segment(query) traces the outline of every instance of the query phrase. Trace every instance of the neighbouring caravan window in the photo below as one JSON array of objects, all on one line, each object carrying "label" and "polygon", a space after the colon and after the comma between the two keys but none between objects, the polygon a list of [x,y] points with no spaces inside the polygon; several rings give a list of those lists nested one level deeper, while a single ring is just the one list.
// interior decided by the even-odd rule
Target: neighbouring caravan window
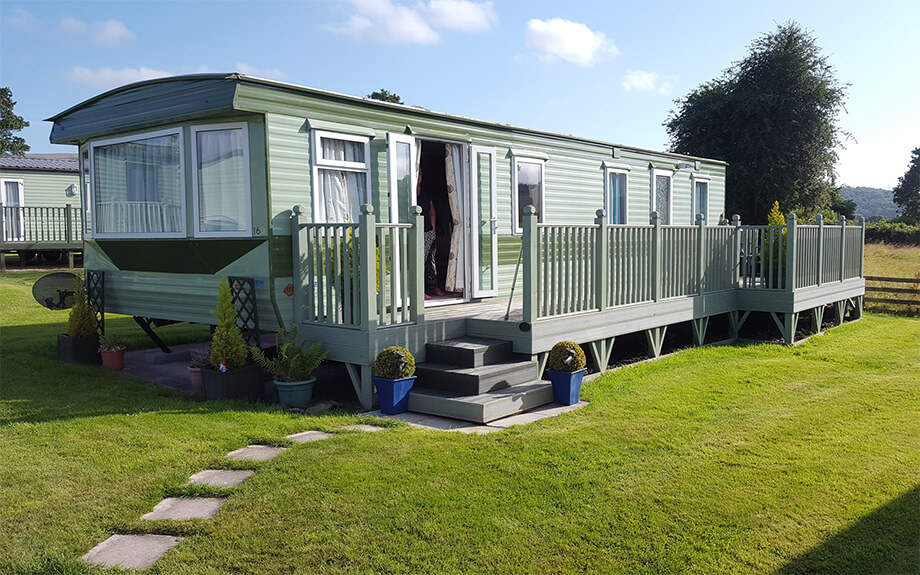
[{"label": "neighbouring caravan window", "polygon": [[17,209],[23,207],[23,180],[17,180],[5,179],[0,181],[2,184],[2,196],[0,196],[0,206],[4,207],[3,220],[3,235],[2,239],[5,241],[24,241],[23,210]]},{"label": "neighbouring caravan window", "polygon": [[360,204],[368,202],[368,137],[319,131],[313,131],[314,180],[314,219],[318,222],[338,223],[357,222],[360,212]]},{"label": "neighbouring caravan window", "polygon": [[658,211],[662,225],[671,225],[672,172],[664,172],[660,170],[652,170],[652,211]]},{"label": "neighbouring caravan window", "polygon": [[118,237],[129,236],[152,237],[184,237],[185,219],[181,133],[177,130],[95,143],[92,146],[93,211],[96,237]]},{"label": "neighbouring caravan window", "polygon": [[607,170],[607,180],[606,209],[608,217],[608,223],[613,224],[627,224],[627,173],[624,171]]},{"label": "neighbouring caravan window", "polygon": [[251,211],[247,133],[246,124],[223,124],[210,126],[197,126],[192,128],[193,148],[195,215],[196,227],[195,235],[201,237],[250,235],[251,223]]},{"label": "neighbouring caravan window", "polygon": [[84,212],[83,225],[84,235],[88,237],[92,237],[91,199],[90,180],[90,153],[88,145],[81,146],[80,159],[81,197],[81,204]]},{"label": "neighbouring caravan window", "polygon": [[708,191],[709,183],[705,181],[694,180],[694,198],[693,196],[694,206],[692,218],[695,224],[696,218],[696,214],[703,214],[704,225],[708,223]]},{"label": "neighbouring caravan window", "polygon": [[514,166],[514,185],[516,189],[514,213],[514,232],[518,234],[522,233],[522,227],[524,208],[529,205],[534,205],[539,223],[544,221],[544,165],[542,161],[527,159],[515,159]]}]

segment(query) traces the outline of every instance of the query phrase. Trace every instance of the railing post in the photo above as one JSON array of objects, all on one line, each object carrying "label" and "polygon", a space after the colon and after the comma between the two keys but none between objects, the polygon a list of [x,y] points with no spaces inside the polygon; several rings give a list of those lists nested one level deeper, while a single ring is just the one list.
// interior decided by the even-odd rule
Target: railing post
[{"label": "railing post", "polygon": [[72,208],[71,204],[66,204],[64,209],[65,225],[65,240],[68,244],[73,241],[72,226]]},{"label": "railing post", "polygon": [[741,226],[740,215],[734,214],[731,219],[731,224],[733,228],[733,264],[732,268],[733,272],[732,284],[735,289],[741,288]]},{"label": "railing post", "polygon": [[659,301],[661,298],[661,279],[661,220],[660,215],[656,210],[650,213],[650,223],[653,227],[652,240],[652,255],[651,267],[652,293],[653,301]]},{"label": "railing post", "polygon": [[823,215],[819,213],[815,217],[815,223],[818,227],[817,259],[817,285],[820,286],[823,284],[823,256],[824,234],[825,233],[823,219]]},{"label": "railing post", "polygon": [[404,281],[408,282],[408,292],[410,300],[410,321],[420,324],[424,322],[424,219],[421,206],[411,206],[410,210],[413,227],[409,235],[408,258],[408,277]]},{"label": "railing post", "polygon": [[523,277],[523,322],[531,323],[536,319],[537,315],[535,307],[538,300],[538,267],[537,263],[539,238],[538,234],[536,210],[534,206],[530,205],[524,207],[523,233],[522,237]]},{"label": "railing post", "polygon": [[359,227],[359,260],[361,315],[360,327],[364,331],[374,331],[377,326],[377,298],[376,277],[377,273],[376,256],[377,251],[376,242],[376,223],[373,206],[369,204],[364,204],[360,206]]},{"label": "railing post", "polygon": [[705,274],[706,270],[705,261],[706,254],[705,250],[706,246],[705,237],[706,232],[704,215],[701,213],[696,214],[696,224],[698,228],[698,294],[701,295],[705,293]]},{"label": "railing post", "polygon": [[595,307],[600,311],[604,311],[608,305],[607,298],[608,285],[607,284],[607,265],[608,255],[606,215],[604,209],[598,209],[596,212],[595,224],[597,227],[596,231],[595,250],[595,280],[594,284],[595,300]]},{"label": "railing post", "polygon": [[[292,208],[291,225],[292,248],[293,262],[293,314],[292,318],[295,325],[298,325],[303,322],[304,271],[303,268],[305,255],[302,249],[302,224],[306,223],[305,207],[301,205],[296,205]],[[311,284],[310,289],[313,289]]]},{"label": "railing post", "polygon": [[787,291],[794,291],[796,284],[796,216],[793,212],[786,216],[786,230],[787,234],[786,251],[786,287]]},{"label": "railing post", "polygon": [[864,256],[865,236],[866,224],[864,216],[859,216],[857,221],[861,229],[861,236],[859,248],[860,257],[859,270],[859,277],[862,278],[864,272],[863,268],[864,262]]},{"label": "railing post", "polygon": [[839,280],[842,282],[845,278],[845,258],[846,252],[845,243],[846,239],[845,235],[846,229],[846,217],[842,215],[837,219],[840,226],[840,261]]}]

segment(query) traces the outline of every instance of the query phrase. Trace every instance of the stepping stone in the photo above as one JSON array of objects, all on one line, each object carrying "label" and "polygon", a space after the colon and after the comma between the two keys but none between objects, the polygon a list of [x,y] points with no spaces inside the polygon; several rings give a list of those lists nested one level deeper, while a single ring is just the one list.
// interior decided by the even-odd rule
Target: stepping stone
[{"label": "stepping stone", "polygon": [[320,431],[310,430],[286,436],[286,438],[296,443],[305,443],[318,441],[328,439],[334,435]]},{"label": "stepping stone", "polygon": [[267,461],[272,459],[287,449],[280,447],[273,447],[261,445],[250,445],[233,451],[224,456],[230,459],[256,461]]},{"label": "stepping stone", "polygon": [[170,519],[174,520],[197,519],[209,519],[214,517],[225,502],[227,498],[166,498],[155,506],[153,511],[140,516],[144,520]]},{"label": "stepping stone", "polygon": [[373,432],[386,431],[386,428],[381,427],[372,425],[362,424],[354,424],[340,427],[339,429],[349,430],[353,430],[369,432]]},{"label": "stepping stone", "polygon": [[181,541],[182,537],[146,534],[140,535],[126,535],[116,534],[103,541],[87,553],[81,559],[86,563],[107,568],[118,567],[132,569],[145,569],[151,566]]},{"label": "stepping stone", "polygon": [[188,483],[193,484],[206,485],[216,487],[234,487],[240,485],[250,477],[255,471],[249,470],[206,470],[193,474],[190,478]]}]

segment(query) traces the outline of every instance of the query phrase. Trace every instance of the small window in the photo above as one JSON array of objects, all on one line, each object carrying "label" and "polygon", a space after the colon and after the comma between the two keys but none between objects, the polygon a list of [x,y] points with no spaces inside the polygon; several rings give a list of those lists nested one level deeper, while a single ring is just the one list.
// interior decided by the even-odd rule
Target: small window
[{"label": "small window", "polygon": [[93,207],[96,237],[185,237],[185,190],[183,174],[182,138],[180,129],[164,131],[93,143],[91,149],[92,201],[87,203]]},{"label": "small window", "polygon": [[627,172],[618,170],[607,169],[605,210],[607,211],[607,220],[609,224],[620,225],[627,223]]},{"label": "small window", "polygon": [[696,218],[696,214],[703,214],[703,219],[704,225],[708,224],[708,218],[709,214],[708,207],[708,196],[709,182],[694,179],[694,190],[693,201],[694,205],[692,218],[695,224]]},{"label": "small window", "polygon": [[195,235],[199,237],[243,236],[251,235],[251,209],[248,146],[248,131],[245,123],[192,127],[194,179]]},{"label": "small window", "polygon": [[23,190],[23,180],[3,179],[0,183],[0,207],[3,211],[3,241],[24,241],[24,221],[22,208],[24,203]]},{"label": "small window", "polygon": [[662,225],[670,225],[671,221],[672,195],[672,180],[673,172],[662,170],[653,169],[651,172],[651,210],[659,213],[660,220]]},{"label": "small window", "polygon": [[314,130],[313,135],[314,182],[314,221],[319,222],[336,223],[357,222],[360,212],[360,205],[368,202],[369,177],[368,160],[369,137]]},{"label": "small window", "polygon": [[90,174],[90,150],[88,145],[84,145],[81,148],[79,164],[81,183],[81,204],[83,211],[83,229],[85,237],[92,237],[91,198],[91,191],[90,187],[91,183]]},{"label": "small window", "polygon": [[513,227],[515,234],[523,234],[522,224],[525,206],[531,205],[535,207],[539,223],[544,221],[544,162],[539,160],[520,158],[514,158],[514,175],[513,180],[516,191],[513,196],[514,200]]}]

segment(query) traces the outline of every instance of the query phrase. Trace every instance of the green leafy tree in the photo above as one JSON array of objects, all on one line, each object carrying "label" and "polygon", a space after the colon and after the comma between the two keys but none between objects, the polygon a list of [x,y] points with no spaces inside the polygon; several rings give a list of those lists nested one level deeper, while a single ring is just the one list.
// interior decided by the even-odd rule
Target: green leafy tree
[{"label": "green leafy tree", "polygon": [[760,223],[775,199],[794,210],[801,207],[830,208],[841,193],[834,183],[834,165],[837,159],[836,150],[847,135],[837,125],[837,116],[843,108],[847,85],[839,82],[812,35],[792,21],[754,41],[747,56],[726,70],[721,77],[701,85],[679,100],[664,125],[670,138],[672,152],[721,159],[728,162],[726,185],[726,206],[729,213],[740,213],[743,222]]},{"label": "green leafy tree", "polygon": [[373,92],[367,95],[366,98],[387,102],[399,104],[404,104],[401,98],[398,94],[391,92],[385,89],[381,89]]},{"label": "green leafy tree", "polygon": [[0,88],[0,155],[22,155],[29,151],[30,147],[22,137],[13,135],[14,132],[18,132],[24,128],[29,126],[29,122],[14,113],[13,109],[16,103],[12,99],[12,93],[9,88],[5,87]]},{"label": "green leafy tree", "polygon": [[912,152],[912,157],[907,171],[899,180],[898,184],[893,191],[893,200],[899,206],[900,219],[908,223],[920,224],[920,148],[915,148]]},{"label": "green leafy tree", "polygon": [[248,351],[237,323],[237,312],[232,300],[229,284],[227,278],[222,277],[219,289],[217,309],[211,313],[217,318],[218,323],[213,333],[210,351],[210,361],[213,366],[218,367],[225,361],[227,368],[231,370],[243,367],[246,362]]}]

